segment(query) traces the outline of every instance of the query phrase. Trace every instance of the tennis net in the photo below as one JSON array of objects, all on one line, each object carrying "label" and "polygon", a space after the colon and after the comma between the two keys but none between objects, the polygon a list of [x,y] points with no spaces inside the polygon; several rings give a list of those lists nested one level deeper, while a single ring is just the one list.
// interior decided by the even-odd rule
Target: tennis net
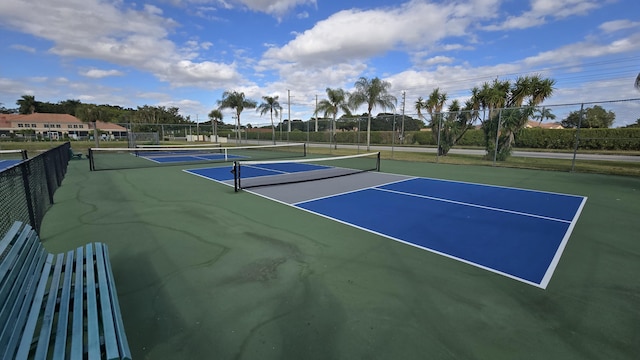
[{"label": "tennis net", "polygon": [[134,146],[137,148],[146,149],[153,149],[157,148],[161,149],[172,148],[210,148],[221,147],[222,144],[218,143],[203,143],[201,144],[191,144],[169,145],[138,145]]},{"label": "tennis net", "polygon": [[181,147],[141,148],[89,148],[90,169],[93,171],[104,170],[142,168],[165,166],[178,166],[212,163],[228,162],[242,159],[259,160],[302,157],[306,155],[306,143],[293,143],[288,144],[230,147]]},{"label": "tennis net", "polygon": [[22,161],[28,159],[26,150],[0,150],[0,170],[2,170],[21,162]]},{"label": "tennis net", "polygon": [[296,183],[326,179],[355,174],[363,172],[380,170],[380,152],[345,156],[309,159],[280,160],[264,161],[234,161],[233,171],[234,177],[234,188],[236,192],[242,189],[265,186]]}]

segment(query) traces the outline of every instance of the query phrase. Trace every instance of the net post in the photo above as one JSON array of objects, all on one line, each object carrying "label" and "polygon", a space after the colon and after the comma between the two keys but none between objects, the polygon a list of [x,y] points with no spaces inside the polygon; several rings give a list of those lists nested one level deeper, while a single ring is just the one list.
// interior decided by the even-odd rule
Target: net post
[{"label": "net post", "polygon": [[28,158],[27,150],[21,150],[21,154],[22,160],[27,160]]},{"label": "net post", "polygon": [[90,167],[90,171],[95,171],[94,160],[92,148],[89,148],[88,151],[89,163]]},{"label": "net post", "polygon": [[376,169],[377,172],[381,171],[380,170],[380,152],[377,152]]},{"label": "net post", "polygon": [[306,157],[307,155],[307,143],[304,143],[303,146],[303,157]]},{"label": "net post", "polygon": [[240,180],[239,171],[240,173],[238,161],[234,161],[232,170],[234,177],[234,192],[238,192],[240,189]]}]

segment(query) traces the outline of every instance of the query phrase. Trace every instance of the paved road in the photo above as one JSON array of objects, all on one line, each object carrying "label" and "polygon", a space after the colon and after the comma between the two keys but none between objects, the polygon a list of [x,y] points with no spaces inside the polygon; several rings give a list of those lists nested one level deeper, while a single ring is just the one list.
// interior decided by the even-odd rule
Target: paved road
[{"label": "paved road", "polygon": [[[613,161],[636,162],[640,162],[640,156],[628,155],[615,155],[593,154],[583,154],[577,153],[576,160],[590,160]],[[513,151],[512,156],[518,157],[541,158],[564,159],[573,160],[573,153],[538,152],[524,151]],[[407,152],[420,152],[435,153],[437,149],[429,147],[394,147],[394,151]],[[458,149],[454,148],[450,150],[450,154],[479,155],[484,155],[486,150],[472,149]],[[391,151],[391,146],[371,146],[372,151]],[[339,148],[357,148],[357,145],[338,145]],[[309,144],[309,146],[316,147],[328,147],[328,144]],[[366,146],[360,146],[361,149],[366,149]]]}]

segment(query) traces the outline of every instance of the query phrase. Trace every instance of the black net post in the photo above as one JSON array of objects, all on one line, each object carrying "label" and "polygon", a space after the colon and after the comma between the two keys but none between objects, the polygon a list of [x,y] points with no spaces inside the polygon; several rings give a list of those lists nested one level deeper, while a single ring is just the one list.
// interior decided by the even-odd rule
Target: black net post
[{"label": "black net post", "polygon": [[240,167],[238,161],[234,161],[233,163],[232,172],[234,175],[234,191],[237,192],[241,189],[240,178]]}]

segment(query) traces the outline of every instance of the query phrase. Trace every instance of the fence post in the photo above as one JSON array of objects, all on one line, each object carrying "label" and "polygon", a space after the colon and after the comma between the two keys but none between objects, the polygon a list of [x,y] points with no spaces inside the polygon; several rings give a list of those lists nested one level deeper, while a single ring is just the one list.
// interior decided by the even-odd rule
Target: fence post
[{"label": "fence post", "polygon": [[584,103],[581,104],[581,105],[578,124],[575,136],[574,150],[573,155],[572,164],[570,172],[574,172],[575,168],[576,157],[579,144],[579,135],[581,126],[581,122],[583,117]]},{"label": "fence post", "polygon": [[501,125],[501,120],[502,108],[500,108],[499,111],[497,127],[496,137],[494,153],[493,160],[493,166],[495,166],[496,165],[498,148],[500,131]]}]

